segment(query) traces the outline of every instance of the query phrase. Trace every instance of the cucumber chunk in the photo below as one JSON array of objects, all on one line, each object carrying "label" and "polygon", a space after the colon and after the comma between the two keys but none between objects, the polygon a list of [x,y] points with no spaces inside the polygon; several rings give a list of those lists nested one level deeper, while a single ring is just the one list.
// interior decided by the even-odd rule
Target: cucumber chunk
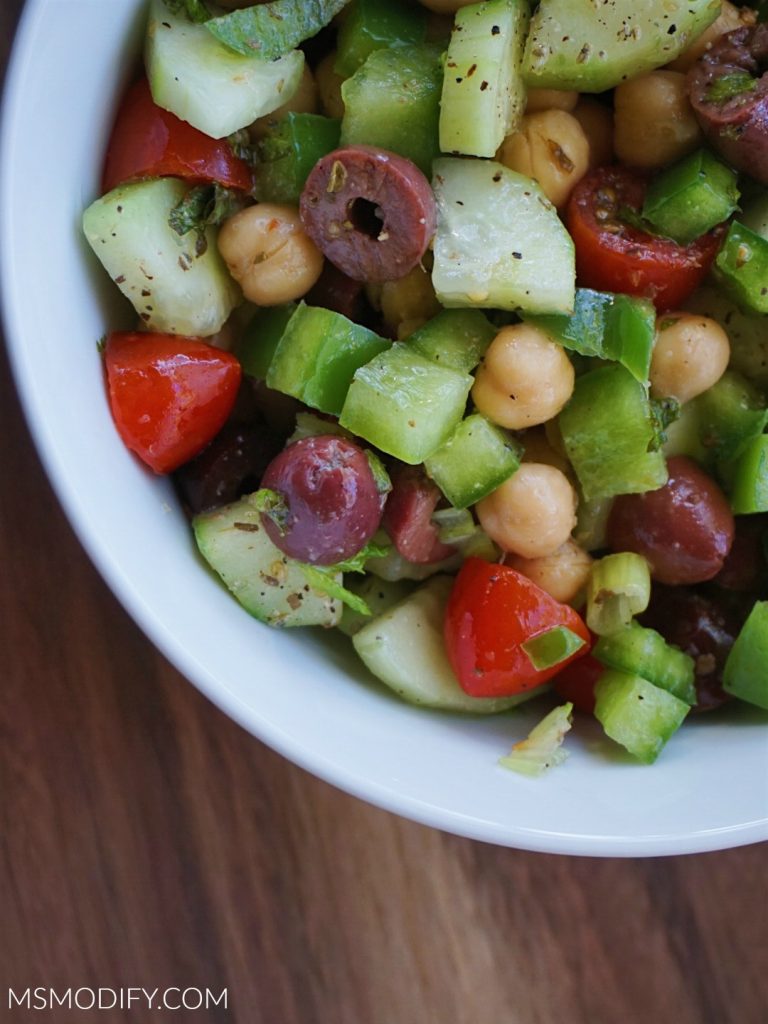
[{"label": "cucumber chunk", "polygon": [[575,297],[575,263],[573,242],[554,208],[534,181],[493,161],[442,157],[434,163],[434,185],[438,206],[438,226],[434,244],[433,283],[439,300],[447,307],[485,307],[539,313],[571,313]]},{"label": "cucumber chunk", "polygon": [[341,425],[385,452],[409,464],[417,465],[434,453],[449,437],[462,418],[473,377],[431,362],[405,344],[395,344],[355,372],[340,417]]},{"label": "cucumber chunk", "polygon": [[480,310],[462,309],[443,310],[407,338],[408,346],[434,362],[465,373],[471,372],[478,364],[498,331]]},{"label": "cucumber chunk", "polygon": [[450,577],[441,576],[434,578],[393,607],[371,621],[354,635],[353,642],[356,651],[372,673],[404,699],[415,704],[452,711],[486,714],[504,711],[541,692],[541,688],[508,698],[477,698],[464,693],[456,679],[445,651],[443,636],[443,621],[446,605],[453,581]]},{"label": "cucumber chunk", "polygon": [[157,104],[211,137],[223,138],[248,125],[258,118],[274,111],[291,97],[300,84],[304,63],[303,52],[295,50],[276,60],[236,54],[215,39],[205,24],[193,24],[183,17],[174,15],[161,0],[152,0],[146,37],[145,60],[152,95]]},{"label": "cucumber chunk", "polygon": [[624,80],[672,61],[717,18],[721,8],[720,0],[637,0],[631,3],[600,0],[593,2],[586,0],[542,0],[532,19],[523,62],[523,73],[530,86],[587,92],[603,92]]},{"label": "cucumber chunk", "polygon": [[197,233],[192,231],[181,237],[169,226],[169,214],[189,190],[187,184],[172,178],[163,178],[119,186],[93,203],[83,214],[83,230],[89,243],[109,274],[134,307],[148,330],[205,338],[219,331],[242,296],[218,253],[215,228],[206,230],[207,246],[202,256],[196,253]]},{"label": "cucumber chunk", "polygon": [[601,723],[607,735],[626,749],[643,763],[649,764],[654,762],[670,737],[677,731],[690,710],[689,704],[638,676],[608,669],[599,679],[595,688],[596,701],[595,716]]},{"label": "cucumber chunk", "polygon": [[439,154],[438,127],[440,90],[443,78],[443,71],[440,51],[433,46],[423,45],[376,50],[341,88],[345,109],[341,131],[341,146],[361,144],[376,146],[410,159],[426,176],[430,175],[433,161]]},{"label": "cucumber chunk", "polygon": [[[222,508],[196,516],[192,523],[195,539],[201,554],[220,577],[241,605],[254,617],[272,626],[287,627],[318,625],[329,627],[338,625],[341,617],[341,602],[310,586],[298,563],[286,557],[271,541],[261,523],[261,515],[247,497]],[[342,583],[342,573],[337,573],[334,578],[337,583]]]},{"label": "cucumber chunk", "polygon": [[377,617],[408,596],[412,589],[412,584],[406,581],[388,581],[369,574],[362,575],[348,574],[344,584],[347,589],[366,602],[372,615],[366,615],[347,606],[344,607],[341,620],[338,627],[345,635],[352,637],[372,621],[372,617]]},{"label": "cucumber chunk", "polygon": [[425,461],[427,471],[454,508],[464,509],[488,495],[516,472],[520,463],[520,448],[511,436],[479,414],[475,413],[461,421],[448,441]]},{"label": "cucumber chunk", "polygon": [[492,158],[506,136],[517,128],[525,106],[525,88],[521,76],[522,59],[529,19],[529,0],[487,0],[464,7],[456,12],[454,27],[446,56],[440,115],[440,148],[443,152]]},{"label": "cucumber chunk", "polygon": [[356,371],[378,354],[390,347],[390,341],[381,338],[372,331],[331,310],[308,306],[302,301],[288,323],[274,353],[266,378],[268,387],[294,397],[315,409],[336,416],[341,413],[350,384]]},{"label": "cucumber chunk", "polygon": [[739,699],[768,710],[768,601],[757,601],[754,606],[732,648],[725,665],[723,681],[724,689]]},{"label": "cucumber chunk", "polygon": [[609,668],[637,675],[672,694],[689,705],[696,704],[694,660],[682,651],[666,642],[660,634],[633,621],[627,628],[611,635],[599,637],[592,651],[593,657]]}]

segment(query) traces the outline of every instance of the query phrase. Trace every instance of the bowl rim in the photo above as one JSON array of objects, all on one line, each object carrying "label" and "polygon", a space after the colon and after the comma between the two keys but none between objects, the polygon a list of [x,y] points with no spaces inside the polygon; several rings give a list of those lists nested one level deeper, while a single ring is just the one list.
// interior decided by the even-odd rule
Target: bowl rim
[{"label": "bowl rim", "polygon": [[16,342],[22,336],[23,304],[14,290],[9,269],[11,242],[8,220],[3,214],[13,201],[10,175],[5,173],[12,162],[12,122],[23,101],[23,77],[30,58],[28,41],[50,0],[27,0],[21,14],[7,69],[0,111],[0,300],[9,361],[26,422],[44,470],[78,540],[107,585],[151,642],[185,678],[194,684],[209,700],[256,738],[301,767],[343,791],[372,804],[425,825],[470,838],[529,851],[576,855],[620,857],[677,855],[713,851],[768,840],[768,807],[764,819],[693,832],[682,830],[680,834],[625,836],[562,833],[474,819],[355,773],[332,757],[319,758],[278,724],[260,717],[213,676],[156,616],[110,547],[89,529],[76,488],[58,460],[45,419],[45,409],[39,401]]}]

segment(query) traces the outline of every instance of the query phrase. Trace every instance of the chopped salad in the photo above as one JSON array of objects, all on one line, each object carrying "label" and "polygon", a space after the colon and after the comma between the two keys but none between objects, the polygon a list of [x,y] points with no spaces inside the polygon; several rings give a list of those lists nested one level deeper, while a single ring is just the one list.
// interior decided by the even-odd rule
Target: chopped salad
[{"label": "chopped salad", "polygon": [[637,0],[632,4],[515,0],[274,0],[268,3],[149,0],[143,64],[121,99],[104,160],[101,196],[84,212],[83,231],[102,265],[134,309],[134,330],[109,332],[102,347],[110,408],[121,439],[152,472],[172,475],[201,555],[247,612],[273,627],[338,627],[376,678],[413,704],[488,715],[551,691],[563,701],[502,763],[530,775],[558,762],[573,710],[596,717],[608,736],[641,762],[651,763],[688,716],[737,699],[768,710],[768,408],[768,11],[717,0]]}]

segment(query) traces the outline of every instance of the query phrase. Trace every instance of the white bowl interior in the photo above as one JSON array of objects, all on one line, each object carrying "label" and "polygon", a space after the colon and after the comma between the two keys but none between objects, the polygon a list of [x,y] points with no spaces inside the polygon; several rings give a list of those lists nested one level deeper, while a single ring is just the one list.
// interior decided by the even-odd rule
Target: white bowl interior
[{"label": "white bowl interior", "polygon": [[[140,46],[143,8],[134,0],[28,0],[7,85],[2,134],[2,281],[9,348],[21,396],[41,454],[61,500],[85,547],[114,591],[152,640],[204,693],[255,735],[314,773],[359,796],[414,819],[461,834],[526,849],[595,855],[647,855],[704,851],[768,838],[768,733],[765,715],[744,708],[694,720],[676,737],[653,768],[635,765],[591,728],[567,740],[572,755],[566,765],[533,782],[497,767],[497,759],[541,717],[535,706],[507,716],[477,720],[419,710],[398,702],[366,675],[341,636],[273,631],[248,617],[197,560],[187,526],[167,483],[146,473],[118,440],[108,412],[96,344],[108,327],[117,326],[126,311],[79,234],[80,213],[96,195],[102,152],[117,96]],[[55,172],[40,156],[41,148],[56,153]]]}]

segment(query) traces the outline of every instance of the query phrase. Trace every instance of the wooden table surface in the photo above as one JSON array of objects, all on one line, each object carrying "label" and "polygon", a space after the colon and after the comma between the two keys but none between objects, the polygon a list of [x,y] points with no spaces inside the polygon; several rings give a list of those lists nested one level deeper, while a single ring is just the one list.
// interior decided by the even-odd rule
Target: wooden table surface
[{"label": "wooden table surface", "polygon": [[[143,1010],[34,1014],[8,1010],[7,989],[154,986],[228,988],[228,1010],[177,1014],[177,1019],[267,1024],[761,1024],[768,1019],[768,852],[765,846],[666,860],[593,860],[521,853],[444,835],[367,806],[294,768],[226,719],[158,654],[117,604],[73,537],[40,468],[19,411],[5,361],[0,354],[0,737],[0,1020],[155,1021],[164,1015]],[[1,0],[0,47],[7,45],[22,0]]]}]

